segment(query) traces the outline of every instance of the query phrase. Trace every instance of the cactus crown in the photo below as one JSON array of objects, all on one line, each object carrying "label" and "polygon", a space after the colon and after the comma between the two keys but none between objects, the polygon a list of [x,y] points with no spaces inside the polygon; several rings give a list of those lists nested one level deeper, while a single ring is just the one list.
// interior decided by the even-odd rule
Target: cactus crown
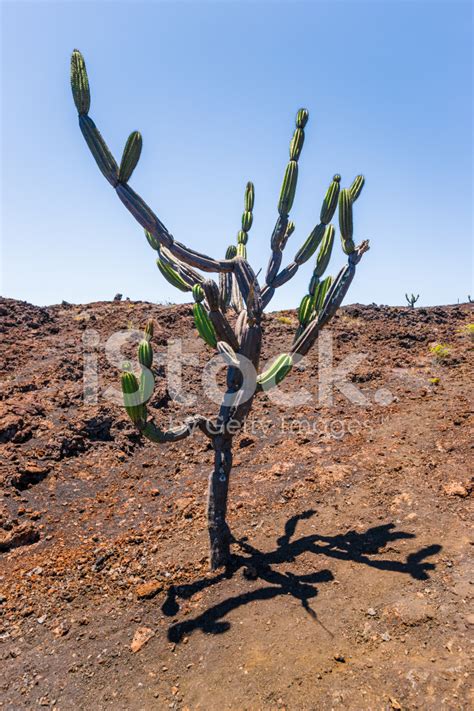
[{"label": "cactus crown", "polygon": [[[270,301],[276,289],[291,279],[300,266],[316,254],[316,259],[308,288],[298,310],[299,326],[290,352],[282,354],[257,379],[259,389],[266,389],[280,382],[292,368],[294,356],[307,352],[316,339],[319,330],[331,317],[343,299],[355,273],[355,266],[368,248],[368,241],[356,247],[353,241],[353,206],[366,182],[362,175],[357,175],[349,188],[340,188],[340,174],[334,174],[321,206],[320,220],[288,266],[281,270],[282,252],[296,227],[289,217],[295,197],[298,178],[298,162],[302,153],[309,113],[305,107],[298,110],[278,202],[278,215],[271,239],[272,254],[263,285],[259,283],[247,260],[247,244],[254,217],[255,189],[252,182],[246,183],[241,223],[235,243],[227,248],[224,259],[214,259],[190,249],[175,240],[144,200],[129,187],[128,183],[140,159],[142,148],[142,135],[134,130],[127,139],[119,166],[99,131],[88,114],[90,109],[90,89],[84,60],[79,50],[74,50],[71,60],[71,88],[82,134],[101,172],[116,191],[120,199],[144,229],[147,241],[157,253],[157,265],[162,276],[179,290],[192,293],[194,321],[198,332],[207,344],[225,355],[234,370],[240,352],[258,366],[260,350],[262,312]],[[164,433],[147,420],[146,403],[148,399],[145,372],[152,372],[153,352],[152,348],[153,324],[150,320],[145,327],[143,340],[139,343],[138,360],[143,369],[140,381],[128,367],[122,375],[122,386],[127,412],[142,432],[153,441],[173,441],[190,433],[186,430]],[[335,278],[323,276],[329,264],[335,240],[335,228],[331,221],[338,209],[342,250],[348,257],[347,264]],[[230,304],[238,314],[237,325],[233,329],[224,314]],[[206,280],[197,270],[219,273],[219,286],[211,280]],[[235,375],[230,374],[231,389],[235,387]],[[414,303],[418,297],[413,296],[408,301]]]}]

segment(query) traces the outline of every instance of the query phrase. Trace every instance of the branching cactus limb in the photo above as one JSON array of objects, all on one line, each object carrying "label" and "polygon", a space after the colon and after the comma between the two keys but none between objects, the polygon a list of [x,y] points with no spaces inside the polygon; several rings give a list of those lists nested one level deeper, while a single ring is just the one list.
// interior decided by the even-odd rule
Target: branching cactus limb
[{"label": "branching cactus limb", "polygon": [[416,307],[415,306],[416,301],[417,302],[419,298],[419,294],[415,296],[413,293],[409,296],[407,295],[409,294],[405,294],[405,297],[409,306],[412,308]]},{"label": "branching cactus limb", "polygon": [[[318,223],[290,263],[281,269],[283,251],[296,227],[288,217],[295,198],[298,176],[298,164],[304,143],[308,112],[305,108],[298,111],[278,203],[278,216],[271,238],[271,255],[262,289],[247,259],[248,232],[252,228],[255,191],[252,182],[246,185],[241,226],[237,236],[237,245],[228,246],[224,259],[215,259],[177,242],[153,211],[128,184],[142,153],[142,136],[136,130],[129,135],[119,166],[89,115],[91,101],[89,83],[82,55],[75,49],[71,62],[71,83],[81,131],[100,170],[129,211],[143,228],[149,245],[157,254],[157,265],[162,276],[179,291],[192,293],[193,315],[197,331],[207,346],[218,353],[226,365],[226,390],[215,421],[196,413],[177,427],[164,430],[149,415],[148,404],[152,396],[157,372],[153,367],[152,322],[148,323],[138,347],[138,376],[129,364],[124,366],[121,382],[125,409],[131,420],[144,437],[155,443],[177,442],[190,436],[197,429],[210,438],[214,452],[214,466],[209,476],[207,508],[211,569],[229,564],[231,537],[226,516],[232,461],[233,438],[242,427],[251,409],[255,396],[277,386],[288,376],[296,362],[310,350],[323,326],[330,320],[346,295],[361,257],[368,248],[368,241],[363,241],[357,248],[353,240],[353,205],[358,198],[364,184],[364,176],[357,176],[349,188],[340,189],[340,175],[334,175],[323,200]],[[316,252],[316,259],[307,292],[298,309],[299,324],[292,344],[259,374],[263,311],[279,287],[288,282]],[[335,240],[335,228],[331,222],[338,208],[342,248],[348,262],[334,279],[324,276],[332,254]],[[236,314],[235,324],[231,324],[226,314],[231,304]],[[203,276],[200,272],[218,273],[219,283]]]},{"label": "branching cactus limb", "polygon": [[78,112],[80,129],[97,164],[104,176],[115,189],[120,199],[135,218],[156,240],[159,244],[168,248],[174,256],[190,266],[212,272],[224,272],[233,270],[233,263],[229,260],[215,260],[177,243],[163,224],[140,196],[131,189],[127,182],[138,161],[141,150],[141,136],[138,142],[135,133],[134,151],[135,163],[130,171],[133,161],[125,154],[130,151],[133,133],[126,142],[123,160],[123,169],[121,173],[111,152],[99,131],[88,114],[90,109],[90,94],[89,83],[84,59],[78,50],[74,50],[71,60],[71,84],[74,101]]}]

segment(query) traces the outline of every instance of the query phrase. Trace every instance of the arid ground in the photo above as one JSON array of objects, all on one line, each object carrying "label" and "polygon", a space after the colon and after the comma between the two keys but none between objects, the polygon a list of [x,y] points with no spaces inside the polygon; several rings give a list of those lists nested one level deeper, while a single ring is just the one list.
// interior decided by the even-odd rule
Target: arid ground
[{"label": "arid ground", "polygon": [[[118,368],[106,360],[104,346],[113,332],[142,327],[149,317],[155,318],[155,350],[164,352],[168,338],[182,339],[203,366],[212,354],[194,330],[190,306],[159,306],[136,302],[98,303],[41,308],[4,298],[0,302],[2,387],[0,421],[0,709],[21,709],[156,709],[260,711],[427,709],[431,711],[471,709],[469,652],[474,620],[472,554],[470,454],[470,376],[473,370],[472,306],[468,305],[414,309],[355,305],[343,308],[331,324],[335,366],[351,354],[365,354],[346,379],[365,397],[358,405],[335,388],[333,405],[318,400],[318,348],[283,382],[282,393],[306,387],[314,395],[310,401],[292,409],[259,394],[246,431],[237,437],[228,519],[234,536],[232,569],[209,573],[205,510],[207,478],[213,456],[208,441],[200,432],[181,443],[160,447],[140,439],[121,407],[104,397],[105,388],[119,385]],[[266,315],[263,362],[288,349],[297,322],[294,311]],[[168,393],[165,376],[159,378],[151,409],[161,422],[189,415],[195,408],[177,403]],[[92,374],[97,364],[99,403],[84,404],[84,352]],[[184,394],[201,393],[200,368],[191,364],[183,367]],[[218,406],[208,400],[197,403],[200,411],[211,416]],[[431,350],[436,343],[448,346],[438,357]],[[89,400],[95,395],[93,378],[85,390]]]}]

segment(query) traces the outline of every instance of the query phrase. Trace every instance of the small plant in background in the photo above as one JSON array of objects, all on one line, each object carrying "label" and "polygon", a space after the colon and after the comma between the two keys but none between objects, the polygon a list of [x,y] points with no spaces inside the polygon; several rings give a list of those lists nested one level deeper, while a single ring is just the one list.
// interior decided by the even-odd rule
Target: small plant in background
[{"label": "small plant in background", "polygon": [[415,297],[416,296],[412,293],[410,297],[406,293],[405,295],[406,301],[407,299],[408,305],[412,308],[414,308],[415,304],[418,300],[419,298],[419,294]]},{"label": "small plant in background", "polygon": [[460,329],[460,333],[461,333],[468,336],[473,340],[474,340],[474,323],[470,323],[465,325]]},{"label": "small plant in background", "polygon": [[292,319],[290,317],[284,316],[278,316],[276,320],[281,323],[285,325],[292,325],[293,323]]},{"label": "small plant in background", "polygon": [[472,303],[472,300],[470,295],[468,295],[468,302],[471,303]]},{"label": "small plant in background", "polygon": [[440,384],[440,378],[438,377],[433,377],[429,379],[429,383],[436,386]]},{"label": "small plant in background", "polygon": [[448,345],[439,343],[431,346],[430,350],[432,354],[438,362],[442,362],[449,358],[450,354],[450,349]]},{"label": "small plant in background", "polygon": [[[256,394],[277,386],[314,344],[322,327],[330,321],[347,293],[356,271],[356,266],[369,246],[366,240],[356,247],[353,238],[353,206],[364,185],[364,176],[358,175],[349,188],[340,188],[341,175],[334,175],[322,203],[319,222],[288,265],[281,270],[284,249],[295,228],[288,216],[294,200],[298,176],[298,164],[304,141],[308,112],[305,108],[298,111],[278,204],[278,214],[270,242],[271,255],[263,284],[259,282],[247,259],[248,235],[253,223],[254,187],[250,181],[246,186],[241,226],[237,234],[237,244],[229,245],[224,259],[215,259],[189,248],[175,239],[147,204],[128,184],[141,155],[142,137],[136,130],[128,137],[119,167],[89,114],[90,102],[89,84],[83,56],[75,49],[71,62],[71,85],[82,134],[101,172],[115,190],[121,201],[144,229],[147,240],[157,255],[157,265],[164,278],[179,290],[192,293],[194,318],[197,329],[206,344],[222,355],[227,365],[227,388],[217,418],[213,421],[199,414],[189,417],[181,427],[163,430],[148,416],[147,405],[152,395],[156,372],[153,368],[152,327],[149,323],[137,350],[141,373],[139,378],[129,369],[122,374],[124,402],[129,417],[142,434],[155,443],[175,442],[187,438],[198,428],[210,439],[214,452],[214,467],[209,476],[208,499],[208,523],[211,569],[229,562],[232,538],[226,519],[228,492],[232,461],[233,438],[246,420]],[[308,289],[298,310],[299,325],[291,346],[253,380],[251,390],[242,375],[250,361],[253,373],[259,373],[263,312],[277,289],[290,280],[317,251],[316,262]],[[338,207],[342,249],[348,261],[335,277],[322,278],[329,262],[334,243],[335,229],[331,221]],[[219,274],[219,283],[206,278],[197,270]],[[236,317],[234,326],[228,318],[229,309]]]}]

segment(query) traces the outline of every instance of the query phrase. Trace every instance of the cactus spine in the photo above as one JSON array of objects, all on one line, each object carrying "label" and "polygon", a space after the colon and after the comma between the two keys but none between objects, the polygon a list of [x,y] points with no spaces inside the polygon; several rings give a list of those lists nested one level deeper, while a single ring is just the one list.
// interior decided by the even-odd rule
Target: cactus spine
[{"label": "cactus spine", "polygon": [[[320,330],[335,312],[346,294],[362,256],[369,246],[365,240],[356,248],[353,239],[352,208],[364,185],[364,177],[358,174],[349,189],[340,190],[340,176],[336,174],[326,192],[320,212],[320,220],[292,261],[282,267],[283,251],[295,227],[288,217],[294,201],[298,177],[298,164],[305,140],[305,128],[309,115],[307,109],[298,110],[289,149],[289,161],[286,167],[278,202],[278,217],[270,239],[272,253],[262,288],[247,259],[248,234],[252,226],[255,195],[253,183],[246,183],[244,209],[236,244],[228,248],[224,259],[213,259],[176,241],[151,208],[128,184],[141,156],[142,138],[138,131],[131,133],[126,143],[119,167],[97,127],[90,117],[90,90],[84,59],[78,50],[74,50],[71,60],[71,88],[81,131],[101,172],[114,188],[120,200],[145,231],[147,241],[158,256],[157,265],[164,278],[179,290],[192,292],[194,321],[199,334],[208,345],[218,350],[227,364],[227,392],[215,421],[197,414],[181,426],[162,431],[152,420],[147,420],[147,404],[151,397],[156,372],[153,368],[153,322],[148,322],[138,348],[139,377],[128,367],[121,377],[124,405],[129,417],[145,438],[155,443],[176,442],[193,434],[194,424],[211,440],[214,453],[214,467],[209,478],[208,517],[211,565],[214,569],[229,562],[231,536],[226,521],[227,496],[232,463],[233,438],[238,428],[242,427],[250,411],[255,393],[275,387],[290,372],[297,357],[305,355],[314,343]],[[248,360],[258,374],[262,339],[262,317],[276,290],[295,275],[300,266],[318,252],[308,289],[298,309],[299,326],[290,352],[281,354],[256,379],[256,389],[246,400],[241,395],[241,377],[238,369]],[[335,231],[331,223],[338,205],[343,250],[349,257],[333,283],[332,277],[322,278],[332,254]],[[235,327],[231,325],[224,314],[230,303],[237,312]],[[212,280],[195,270],[219,274],[219,286]],[[231,406],[226,396],[236,396]]]}]

